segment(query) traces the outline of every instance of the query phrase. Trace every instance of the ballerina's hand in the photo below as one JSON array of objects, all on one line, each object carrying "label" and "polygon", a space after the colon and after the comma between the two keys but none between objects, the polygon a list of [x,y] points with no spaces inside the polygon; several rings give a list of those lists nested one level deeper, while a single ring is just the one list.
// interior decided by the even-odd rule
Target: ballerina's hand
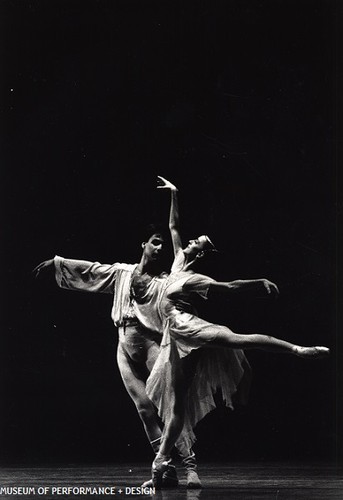
[{"label": "ballerina's hand", "polygon": [[177,191],[177,189],[175,185],[174,185],[169,181],[163,177],[161,176],[157,176],[157,189],[169,189],[172,191]]},{"label": "ballerina's hand", "polygon": [[260,280],[264,289],[266,290],[267,294],[276,297],[279,295],[279,290],[276,284],[266,279],[261,279],[263,280]]}]

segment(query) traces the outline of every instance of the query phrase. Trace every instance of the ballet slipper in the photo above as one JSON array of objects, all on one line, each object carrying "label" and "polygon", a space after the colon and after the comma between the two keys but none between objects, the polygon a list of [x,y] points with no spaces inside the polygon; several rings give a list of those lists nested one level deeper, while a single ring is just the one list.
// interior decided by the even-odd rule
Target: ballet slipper
[{"label": "ballet slipper", "polygon": [[[168,465],[167,470],[163,473],[162,478],[162,488],[174,488],[178,487],[179,483],[175,466],[173,465]],[[142,484],[141,487],[153,487],[153,480],[149,479]]]},{"label": "ballet slipper", "polygon": [[157,490],[161,489],[163,485],[163,476],[166,471],[167,471],[169,465],[170,459],[171,458],[161,455],[157,455],[155,458],[154,462],[153,462],[151,471],[153,487]]},{"label": "ballet slipper", "polygon": [[294,352],[298,357],[312,359],[317,359],[329,356],[330,354],[330,349],[324,346],[302,347],[304,346],[295,346]]}]

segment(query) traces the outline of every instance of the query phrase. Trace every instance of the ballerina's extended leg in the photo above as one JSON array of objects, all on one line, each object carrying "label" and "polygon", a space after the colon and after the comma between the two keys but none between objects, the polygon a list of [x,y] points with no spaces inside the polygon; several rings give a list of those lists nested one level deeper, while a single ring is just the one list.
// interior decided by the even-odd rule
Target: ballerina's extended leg
[{"label": "ballerina's extended leg", "polygon": [[218,332],[216,338],[210,343],[214,347],[241,348],[242,349],[259,349],[274,352],[292,354],[302,358],[315,359],[326,357],[330,354],[330,348],[323,346],[314,346],[306,347],[298,345],[264,334],[236,334],[226,327],[218,325]]}]

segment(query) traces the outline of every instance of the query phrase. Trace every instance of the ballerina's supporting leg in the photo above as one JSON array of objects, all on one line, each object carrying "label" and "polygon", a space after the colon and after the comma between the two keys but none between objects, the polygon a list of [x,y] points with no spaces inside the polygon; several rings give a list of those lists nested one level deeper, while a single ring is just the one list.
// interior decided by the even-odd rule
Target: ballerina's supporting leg
[{"label": "ballerina's supporting leg", "polygon": [[228,328],[223,326],[219,326],[219,330],[215,339],[210,343],[214,347],[222,347],[248,349],[258,349],[280,353],[289,353],[304,358],[310,358],[314,359],[328,356],[330,352],[329,348],[322,346],[315,346],[307,347],[301,346],[264,334],[238,334],[233,332]]},{"label": "ballerina's supporting leg", "polygon": [[[193,353],[179,361],[173,366],[173,389],[170,395],[170,403],[168,413],[168,417],[165,422],[165,425],[159,450],[152,465],[152,476],[153,484],[156,489],[160,489],[162,485],[162,476],[167,467],[170,460],[171,452],[182,431],[184,422],[185,410],[185,402],[188,390],[194,377],[197,360],[197,353]],[[199,488],[202,483],[198,480]]]},{"label": "ballerina's supporting leg", "polygon": [[160,489],[162,485],[162,480],[163,474],[166,470],[170,461],[171,450],[172,450],[178,438],[182,431],[184,420],[184,411],[185,391],[180,386],[180,384],[176,384],[175,389],[175,396],[171,398],[169,411],[170,413],[165,425],[159,450],[152,465],[152,477],[153,485],[156,489]]}]

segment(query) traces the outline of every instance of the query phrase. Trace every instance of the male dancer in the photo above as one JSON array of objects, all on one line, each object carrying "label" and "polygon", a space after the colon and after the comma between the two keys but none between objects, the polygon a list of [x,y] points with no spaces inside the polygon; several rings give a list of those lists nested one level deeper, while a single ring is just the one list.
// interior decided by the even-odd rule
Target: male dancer
[{"label": "male dancer", "polygon": [[[115,263],[111,265],[103,264],[81,260],[67,259],[57,256],[53,259],[42,262],[33,270],[35,277],[48,270],[54,270],[57,283],[60,287],[66,289],[99,293],[110,293],[114,295],[111,317],[119,333],[117,356],[118,366],[125,386],[136,407],[151,445],[155,453],[158,452],[162,435],[154,406],[146,394],[145,387],[146,381],[158,355],[161,337],[160,324],[156,309],[151,308],[149,329],[143,326],[137,319],[130,294],[131,280],[140,276],[146,280],[160,280],[165,279],[160,267],[160,259],[164,241],[161,233],[156,226],[150,226],[142,246],[142,255],[139,264],[129,264]],[[178,444],[177,448],[186,469],[187,481],[187,488],[200,488],[201,484],[197,472],[197,467],[194,452],[185,445]],[[163,487],[176,487],[178,483],[175,467],[170,465],[163,478]]]}]

